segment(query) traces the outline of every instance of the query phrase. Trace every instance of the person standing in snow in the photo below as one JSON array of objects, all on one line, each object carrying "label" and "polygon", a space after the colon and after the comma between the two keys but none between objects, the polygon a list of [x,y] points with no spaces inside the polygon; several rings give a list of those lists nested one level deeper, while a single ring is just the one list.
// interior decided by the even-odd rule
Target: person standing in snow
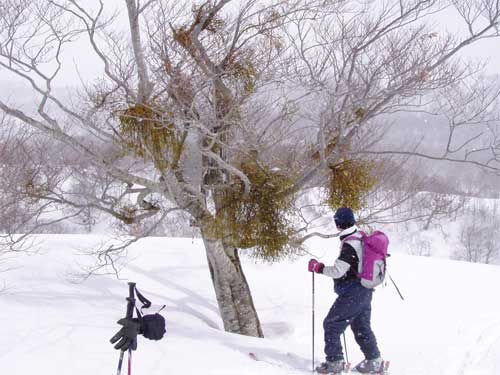
[{"label": "person standing in snow", "polygon": [[366,359],[354,367],[359,373],[376,373],[380,371],[383,363],[376,339],[371,327],[371,303],[373,290],[363,287],[358,276],[359,268],[362,258],[362,248],[361,241],[349,238],[361,236],[359,235],[353,212],[350,208],[342,207],[337,210],[334,216],[335,223],[340,233],[341,244],[340,253],[333,266],[326,266],[315,259],[311,259],[308,264],[308,271],[317,273],[333,278],[335,291],[338,296],[326,317],[323,324],[324,333],[326,361],[316,368],[317,372],[322,374],[339,373],[344,370],[345,364],[341,341],[341,335],[350,324],[356,340]]}]

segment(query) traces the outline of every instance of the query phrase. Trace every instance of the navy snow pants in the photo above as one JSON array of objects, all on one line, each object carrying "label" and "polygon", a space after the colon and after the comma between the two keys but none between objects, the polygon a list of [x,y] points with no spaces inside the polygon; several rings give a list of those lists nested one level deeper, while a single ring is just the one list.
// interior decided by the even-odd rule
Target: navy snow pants
[{"label": "navy snow pants", "polygon": [[350,283],[338,296],[325,319],[323,324],[325,337],[325,352],[327,361],[334,361],[344,359],[340,337],[347,327],[350,325],[355,337],[356,342],[360,347],[366,359],[374,359],[379,357],[380,355],[375,336],[372,331],[370,323],[371,313],[371,303],[373,290],[365,288],[358,281]]}]

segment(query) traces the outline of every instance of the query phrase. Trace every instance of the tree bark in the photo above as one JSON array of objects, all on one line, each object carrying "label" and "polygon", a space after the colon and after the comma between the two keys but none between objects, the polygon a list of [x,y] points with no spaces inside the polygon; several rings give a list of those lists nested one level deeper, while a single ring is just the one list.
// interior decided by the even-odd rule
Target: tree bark
[{"label": "tree bark", "polygon": [[206,251],[209,268],[220,312],[224,325],[224,329],[228,332],[257,337],[263,337],[261,325],[256,311],[248,284],[242,269],[239,257],[236,248],[227,245],[220,239],[213,239],[208,237],[202,230],[202,236]]}]

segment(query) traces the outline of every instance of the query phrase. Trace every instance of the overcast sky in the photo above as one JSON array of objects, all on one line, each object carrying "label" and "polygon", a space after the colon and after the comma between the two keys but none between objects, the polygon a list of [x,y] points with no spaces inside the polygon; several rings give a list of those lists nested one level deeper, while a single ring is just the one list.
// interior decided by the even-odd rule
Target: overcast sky
[{"label": "overcast sky", "polygon": [[[80,40],[66,47],[62,57],[63,63],[63,68],[55,82],[55,86],[77,86],[81,77],[86,81],[94,79],[102,74],[103,66],[99,59],[91,52],[86,40]],[[500,38],[481,40],[474,45],[467,47],[462,54],[468,58],[474,59],[489,60],[486,72],[489,74],[500,74]],[[438,32],[444,34],[444,31],[450,31],[456,33],[464,32],[464,23],[457,17],[456,12],[450,9],[436,16],[434,21]],[[0,68],[0,76],[1,88],[0,97],[10,96],[19,88],[18,85],[25,85],[18,80],[20,79],[7,73]],[[126,8],[123,0],[106,0],[105,3],[108,10],[119,9],[121,16],[119,22],[119,27],[123,27],[126,33]],[[85,3],[88,4],[93,0],[86,0]]]}]

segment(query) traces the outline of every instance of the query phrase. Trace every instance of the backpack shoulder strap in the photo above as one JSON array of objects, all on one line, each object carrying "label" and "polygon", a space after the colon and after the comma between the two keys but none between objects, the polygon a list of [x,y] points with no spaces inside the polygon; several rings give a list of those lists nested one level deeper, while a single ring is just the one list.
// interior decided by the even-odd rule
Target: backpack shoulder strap
[{"label": "backpack shoulder strap", "polygon": [[348,236],[341,241],[342,243],[348,241],[354,240],[363,241],[366,236],[366,233],[362,231],[358,231]]},{"label": "backpack shoulder strap", "polygon": [[358,267],[357,272],[360,273],[362,269],[363,255],[363,240],[366,235],[363,231],[358,231],[348,236],[341,241],[341,248],[344,243],[348,243],[355,251],[358,258]]}]

